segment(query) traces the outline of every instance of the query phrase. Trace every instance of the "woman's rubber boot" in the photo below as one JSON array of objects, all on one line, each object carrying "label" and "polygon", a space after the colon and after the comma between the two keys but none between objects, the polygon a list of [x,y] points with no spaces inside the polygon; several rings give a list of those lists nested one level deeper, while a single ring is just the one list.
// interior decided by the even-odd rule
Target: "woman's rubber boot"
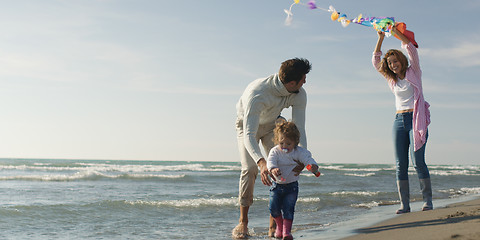
[{"label": "woman's rubber boot", "polygon": [[288,219],[284,219],[283,222],[283,240],[293,240],[293,236],[291,235],[291,231],[293,220]]},{"label": "woman's rubber boot", "polygon": [[397,184],[398,190],[401,206],[396,212],[396,214],[401,214],[410,212],[409,199],[410,199],[409,188],[409,181],[407,180],[397,180]]},{"label": "woman's rubber boot", "polygon": [[420,181],[420,186],[422,193],[423,199],[424,205],[423,203],[422,211],[432,210],[433,208],[432,197],[432,193],[431,182],[430,178],[426,178],[424,179],[419,179]]},{"label": "woman's rubber boot", "polygon": [[283,216],[279,216],[279,217],[274,218],[276,225],[275,236],[274,234],[275,238],[280,238],[280,240],[283,236],[283,221],[284,221],[282,217]]}]

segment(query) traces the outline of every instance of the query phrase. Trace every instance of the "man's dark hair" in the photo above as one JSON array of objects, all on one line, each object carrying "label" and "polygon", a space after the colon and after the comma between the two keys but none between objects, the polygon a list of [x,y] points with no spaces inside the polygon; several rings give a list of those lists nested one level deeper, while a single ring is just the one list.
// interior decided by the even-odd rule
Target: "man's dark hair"
[{"label": "man's dark hair", "polygon": [[285,84],[292,81],[298,82],[302,79],[303,75],[308,74],[311,69],[311,65],[309,61],[307,59],[299,58],[293,58],[295,59],[290,59],[283,62],[282,63],[279,72],[279,76],[281,81]]}]

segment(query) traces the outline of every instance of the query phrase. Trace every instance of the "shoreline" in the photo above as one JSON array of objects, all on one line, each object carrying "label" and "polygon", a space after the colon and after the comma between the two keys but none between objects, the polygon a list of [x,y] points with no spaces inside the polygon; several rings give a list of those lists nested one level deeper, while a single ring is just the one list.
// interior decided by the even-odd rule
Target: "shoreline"
[{"label": "shoreline", "polygon": [[348,221],[337,223],[330,228],[304,231],[299,231],[293,235],[301,239],[311,240],[328,239],[356,240],[411,239],[421,239],[425,240],[434,239],[480,239],[480,194],[473,195],[456,198],[434,200],[434,210],[424,212],[420,210],[424,202],[415,202],[411,203],[412,212],[396,216],[395,211],[399,205],[382,206],[376,208],[372,208],[370,212]]}]

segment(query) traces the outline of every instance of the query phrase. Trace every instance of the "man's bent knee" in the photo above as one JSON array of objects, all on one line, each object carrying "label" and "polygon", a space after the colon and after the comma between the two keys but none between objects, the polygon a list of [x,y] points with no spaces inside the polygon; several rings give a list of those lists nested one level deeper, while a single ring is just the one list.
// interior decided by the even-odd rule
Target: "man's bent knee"
[{"label": "man's bent knee", "polygon": [[239,202],[241,206],[247,207],[252,205],[253,203],[253,195],[255,183],[256,178],[258,174],[258,169],[256,165],[252,167],[247,168],[249,169],[243,170],[241,172],[240,184],[239,189]]}]

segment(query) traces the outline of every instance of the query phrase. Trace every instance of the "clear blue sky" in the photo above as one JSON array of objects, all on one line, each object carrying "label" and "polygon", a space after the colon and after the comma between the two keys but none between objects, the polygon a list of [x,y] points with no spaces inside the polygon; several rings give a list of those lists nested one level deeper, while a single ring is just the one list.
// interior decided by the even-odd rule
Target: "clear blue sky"
[{"label": "clear blue sky", "polygon": [[[284,26],[285,11],[294,1],[286,0],[234,1],[215,0],[205,1],[87,0],[77,1],[55,0],[19,0],[3,2],[0,11],[0,158],[46,158],[235,161],[239,160],[234,126],[236,102],[247,84],[255,79],[277,72],[281,61],[295,57],[307,58],[314,64],[305,86],[308,94],[307,117],[307,135],[309,148],[318,162],[337,163],[393,163],[391,128],[394,115],[394,98],[385,81],[371,66],[371,56],[377,36],[372,28],[352,24],[346,28],[330,20],[329,13],[295,5],[292,26]],[[424,94],[431,105],[432,121],[427,149],[427,163],[432,164],[479,164],[480,146],[480,28],[478,24],[479,0],[448,1],[398,1],[339,1],[317,1],[318,6],[326,8],[330,5],[352,18],[361,13],[365,16],[391,16],[407,25],[416,35],[423,74]],[[400,41],[392,37],[385,40],[384,49],[400,48]]]}]

